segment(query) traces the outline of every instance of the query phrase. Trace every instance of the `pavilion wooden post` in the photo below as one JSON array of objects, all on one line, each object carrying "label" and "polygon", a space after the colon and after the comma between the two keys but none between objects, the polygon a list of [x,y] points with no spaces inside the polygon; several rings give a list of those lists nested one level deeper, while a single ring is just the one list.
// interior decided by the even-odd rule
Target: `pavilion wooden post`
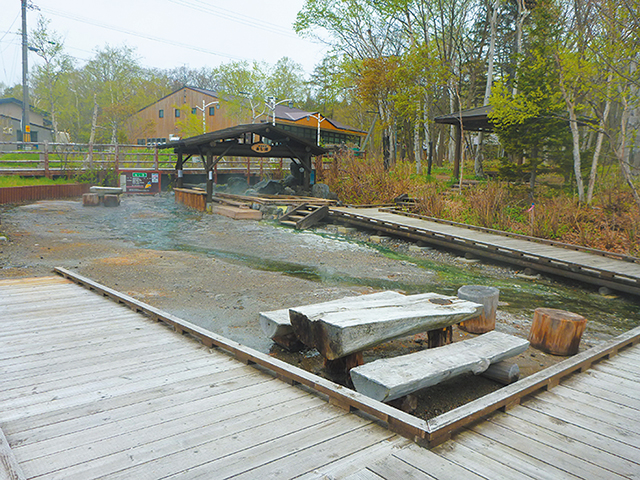
[{"label": "pavilion wooden post", "polygon": [[176,170],[177,174],[177,178],[176,185],[179,189],[183,187],[183,153],[179,152],[177,155]]},{"label": "pavilion wooden post", "polygon": [[206,193],[206,200],[207,206],[212,202],[213,192],[213,186],[214,182],[213,175],[213,154],[210,152],[206,152],[206,172],[207,176]]},{"label": "pavilion wooden post", "polygon": [[303,185],[305,190],[310,188],[311,184],[311,154],[307,153],[307,154],[303,155],[301,159],[304,169]]},{"label": "pavilion wooden post", "polygon": [[455,126],[455,152],[453,177],[456,179],[460,179],[460,167],[462,151],[462,129],[460,124]]}]

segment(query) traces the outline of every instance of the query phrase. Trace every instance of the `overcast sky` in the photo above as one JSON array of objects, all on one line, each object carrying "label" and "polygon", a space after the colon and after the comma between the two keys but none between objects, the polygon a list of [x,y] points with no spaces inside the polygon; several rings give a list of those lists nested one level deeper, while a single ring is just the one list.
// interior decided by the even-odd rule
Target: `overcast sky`
[{"label": "overcast sky", "polygon": [[[35,28],[39,14],[51,20],[50,29],[62,36],[67,54],[76,57],[78,67],[92,57],[94,50],[108,44],[115,46],[126,44],[135,48],[143,66],[165,69],[185,65],[195,68],[206,66],[212,67],[235,60],[263,61],[273,64],[284,55],[301,64],[307,73],[311,73],[314,67],[324,56],[326,47],[297,36],[291,27],[305,0],[44,0],[32,0],[32,4],[40,10],[30,9],[27,16],[27,32]],[[10,86],[21,82],[21,0],[2,0],[0,19],[0,82]],[[30,51],[29,56],[30,67],[38,61],[38,57]]]}]

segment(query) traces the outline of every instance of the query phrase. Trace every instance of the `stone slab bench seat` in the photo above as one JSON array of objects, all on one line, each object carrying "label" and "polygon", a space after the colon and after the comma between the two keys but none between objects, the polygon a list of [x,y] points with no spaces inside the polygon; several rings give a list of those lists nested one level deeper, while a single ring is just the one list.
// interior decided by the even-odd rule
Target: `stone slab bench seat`
[{"label": "stone slab bench seat", "polygon": [[393,358],[381,359],[351,369],[350,373],[355,389],[368,397],[381,401],[390,401],[465,373],[479,374],[487,370],[492,363],[496,363],[524,352],[530,344],[527,340],[496,331],[492,331],[474,338],[447,345]]},{"label": "stone slab bench seat", "polygon": [[98,194],[98,196],[111,195],[119,195],[123,193],[123,189],[119,187],[109,187],[95,186],[91,186],[89,189],[90,193]]}]

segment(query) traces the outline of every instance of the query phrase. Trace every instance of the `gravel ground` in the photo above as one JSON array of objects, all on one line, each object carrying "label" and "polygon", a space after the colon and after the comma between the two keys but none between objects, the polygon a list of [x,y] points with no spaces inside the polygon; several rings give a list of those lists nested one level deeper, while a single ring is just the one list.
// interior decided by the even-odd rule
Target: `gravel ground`
[{"label": "gravel ground", "polygon": [[[319,356],[314,350],[289,355],[263,335],[257,322],[258,312],[320,302],[388,289],[411,293],[434,291],[453,295],[462,284],[477,283],[504,286],[498,317],[497,330],[527,337],[534,308],[572,299],[576,306],[595,295],[578,287],[567,287],[539,277],[522,277],[520,273],[508,267],[472,262],[449,253],[427,249],[417,250],[409,243],[396,239],[382,239],[382,245],[370,243],[370,236],[376,233],[355,230],[340,234],[338,226],[329,224],[310,232],[296,232],[269,222],[236,221],[220,216],[203,214],[175,204],[170,194],[124,197],[119,208],[83,207],[79,200],[45,201],[19,206],[0,206],[0,279],[51,275],[54,266],[64,267],[260,351],[274,355],[321,375],[325,375]],[[496,384],[481,377],[472,376],[450,381],[420,393],[415,414],[426,419],[498,388]],[[596,344],[639,322],[636,317],[629,324],[627,312],[638,308],[633,301],[612,297],[598,300],[595,310],[620,321],[606,323],[601,317],[591,321],[582,343],[583,349]],[[365,361],[423,349],[424,334],[385,344],[365,352]],[[517,359],[523,375],[528,375],[562,359],[530,349]],[[454,328],[455,340],[468,335]],[[525,305],[516,305],[515,298],[528,300]]]}]

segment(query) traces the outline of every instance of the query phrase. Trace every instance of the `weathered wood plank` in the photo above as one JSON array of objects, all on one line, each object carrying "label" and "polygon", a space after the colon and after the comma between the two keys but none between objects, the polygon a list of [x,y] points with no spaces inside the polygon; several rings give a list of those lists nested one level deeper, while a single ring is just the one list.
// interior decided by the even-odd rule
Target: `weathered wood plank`
[{"label": "weathered wood plank", "polygon": [[538,480],[556,480],[562,478],[574,479],[578,478],[535,457],[522,452],[515,446],[508,445],[472,431],[465,429],[453,437],[453,441],[465,446],[470,449],[477,451],[497,462],[506,464],[511,468],[525,475]]},{"label": "weathered wood plank", "polygon": [[350,478],[351,475],[356,475],[363,467],[388,456],[392,455],[394,452],[411,444],[411,441],[397,435],[360,450],[352,454],[334,460],[327,464],[297,478],[297,480],[315,480],[319,478]]},{"label": "weathered wood plank", "polygon": [[466,373],[480,374],[488,368],[491,363],[495,363],[522,353],[528,348],[529,342],[523,339],[495,331],[492,331],[474,338],[435,348],[397,357],[382,359],[351,369],[350,376],[357,391],[380,401],[389,401],[430,386],[435,385],[447,379]]},{"label": "weathered wood plank", "polygon": [[585,443],[578,443],[572,437],[552,431],[533,423],[521,419],[515,416],[502,414],[489,417],[491,423],[507,428],[515,432],[521,432],[531,439],[568,454],[579,457],[594,465],[597,469],[590,468],[589,473],[597,478],[640,478],[640,470],[636,464],[626,461],[622,458]]},{"label": "weathered wood plank", "polygon": [[420,470],[397,458],[398,457],[389,456],[383,460],[373,463],[368,466],[368,469],[386,480],[426,479],[430,480],[435,478],[432,476],[427,474]]},{"label": "weathered wood plank", "polygon": [[602,415],[599,415],[600,418],[595,418],[569,408],[535,398],[527,401],[524,405],[529,408],[538,412],[546,414],[565,422],[570,423],[603,435],[612,439],[631,446],[637,449],[640,448],[640,437],[638,433],[613,425],[608,418],[602,419]]},{"label": "weathered wood plank", "polygon": [[26,480],[27,478],[15,457],[11,448],[1,428],[0,431],[0,480]]},{"label": "weathered wood plank", "polygon": [[431,476],[440,480],[458,480],[462,479],[477,480],[485,478],[477,474],[472,471],[460,466],[455,463],[436,454],[429,450],[420,447],[416,445],[411,445],[394,453],[393,456]]},{"label": "weathered wood plank", "polygon": [[640,431],[640,413],[639,411],[602,398],[598,398],[590,394],[581,392],[574,389],[569,388],[559,385],[551,391],[544,393],[543,397],[553,399],[560,403],[575,404],[575,408],[582,412],[582,405],[594,406],[603,411],[627,418],[629,421],[629,427],[635,426]]},{"label": "weathered wood plank", "polygon": [[640,464],[640,449],[636,448],[584,427],[565,421],[547,413],[529,408],[526,405],[521,408],[516,408],[509,410],[506,414],[550,431],[583,444],[589,445],[602,451],[611,454],[616,458],[620,458],[622,467],[629,461],[631,464],[631,469],[638,471]]},{"label": "weathered wood plank", "polygon": [[[171,452],[181,450],[182,446],[177,442],[179,438],[189,437],[191,432],[197,438],[203,439],[202,432],[213,429],[214,423],[226,422],[229,427],[229,418],[245,425],[242,416],[255,415],[254,410],[256,406],[270,413],[285,409],[304,412],[317,407],[320,400],[288,395],[286,391],[270,391],[270,384],[261,384],[252,390],[251,394],[261,396],[257,402],[251,395],[243,395],[236,401],[231,394],[221,400],[220,406],[216,405],[215,398],[202,400],[192,409],[186,404],[167,413],[161,412],[135,417],[122,424],[116,423],[84,430],[68,435],[29,445],[16,447],[16,452],[22,459],[21,464],[28,476],[42,475],[59,470],[66,470],[64,475],[71,475],[71,471],[79,471],[94,464],[102,464],[106,475],[109,471],[105,457],[120,455],[125,452],[135,455],[140,451],[153,452],[154,448],[165,443]],[[173,440],[172,449],[168,444]],[[89,475],[84,478],[95,478]]]},{"label": "weathered wood plank", "polygon": [[452,297],[430,293],[410,296],[392,301],[382,302],[375,301],[369,304],[358,303],[353,308],[346,304],[338,312],[333,305],[327,313],[321,305],[312,305],[290,309],[290,318],[294,331],[300,340],[311,347],[315,347],[326,359],[333,360],[367,349],[386,341],[404,336],[426,331],[444,328],[477,315],[484,309],[482,305]]},{"label": "weathered wood plank", "polygon": [[[288,409],[279,408],[266,414],[255,410],[238,418],[227,415],[225,419],[218,418],[216,422],[203,427],[189,430],[179,437],[175,436],[134,447],[116,454],[105,456],[80,465],[76,468],[65,469],[65,478],[69,480],[77,479],[82,480],[107,474],[114,480],[119,478],[123,479],[152,480],[172,475],[227,456],[284,437],[297,436],[328,429],[334,431],[350,415],[326,404],[315,408],[310,408],[309,404],[305,404],[305,409],[301,410],[294,404]],[[189,456],[183,453],[189,448]]]},{"label": "weathered wood plank", "polygon": [[585,382],[580,376],[563,381],[562,386],[598,398],[605,399],[620,405],[640,411],[640,399],[629,395],[624,395],[617,391],[605,388],[603,388],[604,386],[595,382]]},{"label": "weathered wood plank", "polygon": [[492,480],[503,480],[530,479],[531,477],[510,467],[507,461],[500,462],[484,455],[482,450],[478,451],[470,448],[461,443],[454,441],[449,441],[435,448],[432,451],[442,457],[460,466],[480,474]]},{"label": "weathered wood plank", "polygon": [[[104,421],[104,415],[109,413],[110,419],[127,418],[128,412],[133,411],[132,417],[141,407],[143,413],[168,408],[175,404],[180,404],[183,398],[199,395],[202,390],[215,394],[218,388],[222,389],[227,381],[234,381],[245,376],[252,376],[257,371],[238,362],[234,362],[233,368],[228,368],[213,375],[208,374],[130,392],[117,392],[110,396],[106,396],[98,401],[79,402],[70,406],[46,410],[31,416],[20,417],[6,421],[3,425],[7,434],[19,437],[20,432],[36,432],[41,428],[53,428],[55,433],[61,435],[65,433],[64,428],[73,429],[73,425],[77,422],[84,422],[91,423],[94,417],[99,424]],[[60,426],[60,431],[55,431],[55,426]],[[255,381],[260,384],[263,380]],[[148,404],[148,411],[144,406]],[[272,378],[268,377],[265,381]]]},{"label": "weathered wood plank", "polygon": [[[242,453],[223,458],[211,464],[194,469],[202,473],[193,478],[203,480],[209,478],[213,470],[223,478],[231,476],[240,480],[293,478],[334,461],[336,457],[346,456],[362,448],[390,438],[394,434],[375,424],[365,424],[361,421],[355,422],[351,416],[339,421],[342,428],[334,428],[329,424],[308,429],[279,439],[269,444],[263,444],[247,452],[247,456]],[[274,456],[279,457],[270,461]],[[252,460],[247,462],[247,457]]]}]

